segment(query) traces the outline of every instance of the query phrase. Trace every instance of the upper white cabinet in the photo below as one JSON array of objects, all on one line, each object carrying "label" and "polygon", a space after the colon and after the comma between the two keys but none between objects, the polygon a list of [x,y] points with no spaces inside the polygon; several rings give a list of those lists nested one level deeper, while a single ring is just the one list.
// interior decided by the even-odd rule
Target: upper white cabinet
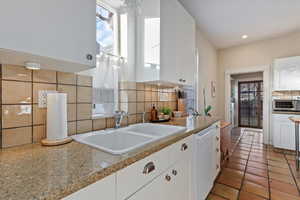
[{"label": "upper white cabinet", "polygon": [[[53,0],[49,1],[29,0],[24,1],[8,0],[1,0],[0,7],[0,22],[1,26],[0,39],[0,62],[5,63],[24,65],[25,61],[33,61],[38,62],[45,68],[72,72],[90,68],[95,66],[96,44],[96,19],[95,15],[96,9],[96,0]],[[88,58],[88,54],[92,56],[92,59]]]},{"label": "upper white cabinet", "polygon": [[137,81],[141,82],[148,81],[152,81],[169,82],[177,84],[186,84],[190,85],[194,84],[196,68],[195,27],[196,27],[194,19],[177,0],[146,0],[142,2],[141,9],[141,13],[137,18],[137,32],[138,36],[137,43]]},{"label": "upper white cabinet", "polygon": [[298,57],[293,57],[277,59],[274,61],[273,72],[273,90],[275,91],[290,90],[300,90],[300,56],[296,56]]}]

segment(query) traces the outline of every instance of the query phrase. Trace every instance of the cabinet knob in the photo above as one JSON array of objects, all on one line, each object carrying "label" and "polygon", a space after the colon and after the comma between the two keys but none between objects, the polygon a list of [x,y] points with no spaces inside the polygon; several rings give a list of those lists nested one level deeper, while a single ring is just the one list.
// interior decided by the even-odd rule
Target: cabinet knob
[{"label": "cabinet knob", "polygon": [[217,147],[216,152],[219,152],[219,148],[218,149]]},{"label": "cabinet knob", "polygon": [[179,82],[183,82],[183,79],[181,78],[180,77]]},{"label": "cabinet knob", "polygon": [[170,182],[171,180],[171,176],[167,175],[165,177],[166,181]]},{"label": "cabinet knob", "polygon": [[155,170],[155,166],[153,162],[150,162],[146,164],[143,170],[143,174],[148,174]]},{"label": "cabinet knob", "polygon": [[216,140],[219,141],[219,137],[217,136],[216,135]]},{"label": "cabinet knob", "polygon": [[219,169],[219,165],[216,165],[216,169]]},{"label": "cabinet knob", "polygon": [[87,60],[93,60],[93,56],[91,54],[87,54],[86,56]]},{"label": "cabinet knob", "polygon": [[172,173],[175,177],[178,173],[177,170],[172,170]]},{"label": "cabinet knob", "polygon": [[188,148],[188,146],[185,142],[183,145],[182,143],[181,150],[182,151],[186,151]]}]

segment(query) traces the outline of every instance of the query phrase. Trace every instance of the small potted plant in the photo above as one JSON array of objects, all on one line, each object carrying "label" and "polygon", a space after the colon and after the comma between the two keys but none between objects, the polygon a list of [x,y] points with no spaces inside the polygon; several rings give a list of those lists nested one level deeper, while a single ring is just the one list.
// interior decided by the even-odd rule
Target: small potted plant
[{"label": "small potted plant", "polygon": [[170,114],[171,116],[172,110],[171,109],[167,107],[162,107],[164,108],[161,108],[160,112],[163,113],[164,117],[164,119],[170,119]]}]

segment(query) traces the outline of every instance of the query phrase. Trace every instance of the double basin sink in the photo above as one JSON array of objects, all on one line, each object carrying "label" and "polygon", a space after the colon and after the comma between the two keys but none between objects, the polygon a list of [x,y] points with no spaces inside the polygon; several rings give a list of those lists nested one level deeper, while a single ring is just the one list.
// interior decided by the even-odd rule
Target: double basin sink
[{"label": "double basin sink", "polygon": [[113,129],[102,131],[96,131],[74,136],[73,135],[73,139],[78,142],[97,148],[101,150],[115,155],[119,155],[127,153],[141,147],[145,145],[164,138],[184,131],[187,128],[178,126],[164,125],[153,124],[147,123],[143,123],[129,126],[124,128],[117,129]]}]

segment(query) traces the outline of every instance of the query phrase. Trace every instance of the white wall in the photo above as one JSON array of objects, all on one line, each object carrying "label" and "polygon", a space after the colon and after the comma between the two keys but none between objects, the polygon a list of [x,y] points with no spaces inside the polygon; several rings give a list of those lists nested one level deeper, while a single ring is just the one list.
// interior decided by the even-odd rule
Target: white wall
[{"label": "white wall", "polygon": [[199,108],[198,108],[201,113],[203,113],[204,107],[203,89],[205,89],[206,93],[206,105],[210,105],[214,108],[213,109],[211,113],[214,115],[219,115],[218,106],[217,107],[218,99],[218,93],[216,97],[212,97],[211,92],[211,82],[214,81],[217,83],[217,92],[219,89],[218,84],[218,80],[217,57],[217,50],[201,31],[198,26],[197,28],[196,33],[196,48],[198,49],[199,55],[199,61],[198,88]]},{"label": "white wall", "polygon": [[300,56],[300,32],[295,32],[282,37],[261,41],[245,45],[238,46],[220,50],[218,52],[218,77],[220,88],[218,94],[218,104],[221,117],[225,117],[225,94],[224,90],[225,80],[225,71],[227,70],[246,69],[253,66],[270,66],[275,58],[287,57],[292,56]]}]

